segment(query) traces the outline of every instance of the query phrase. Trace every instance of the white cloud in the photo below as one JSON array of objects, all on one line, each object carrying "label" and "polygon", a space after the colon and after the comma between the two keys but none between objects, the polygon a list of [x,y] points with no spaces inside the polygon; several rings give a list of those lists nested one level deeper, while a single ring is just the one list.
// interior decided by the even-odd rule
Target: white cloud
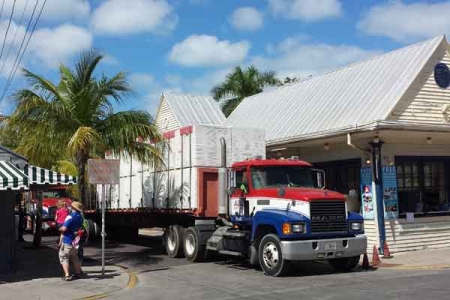
[{"label": "white cloud", "polygon": [[65,62],[81,51],[92,47],[93,39],[92,34],[84,28],[68,24],[64,24],[54,28],[43,28],[35,31],[30,43],[27,54],[28,56],[37,58],[39,62],[49,67],[56,67],[61,62]]},{"label": "white cloud", "polygon": [[175,63],[186,66],[221,66],[233,64],[243,61],[246,57],[250,48],[250,44],[248,41],[244,41],[233,43],[227,40],[219,40],[216,36],[200,35],[191,35],[181,42],[174,45],[171,50],[169,56],[169,60]]},{"label": "white cloud", "polygon": [[251,63],[262,70],[273,70],[277,72],[278,77],[282,78],[286,76],[305,77],[319,74],[359,61],[363,60],[380,53],[380,51],[374,50],[366,50],[357,46],[347,45],[333,45],[321,43],[314,43],[312,42],[304,43],[302,37],[291,37],[284,40],[275,46],[272,46],[273,54],[266,56],[256,56],[251,59]]},{"label": "white cloud", "polygon": [[287,19],[298,19],[309,22],[322,20],[324,19],[337,17],[342,14],[342,6],[339,0],[269,0],[269,9],[273,15],[283,17]]},{"label": "white cloud", "polygon": [[235,10],[228,21],[233,25],[233,27],[239,30],[249,30],[249,31],[261,29],[263,26],[263,14],[256,9],[252,7],[242,7]]},{"label": "white cloud", "polygon": [[[40,20],[51,22],[56,22],[81,21],[87,19],[90,13],[91,7],[88,0],[47,0]],[[18,20],[20,17],[26,5],[24,17],[28,20],[31,15],[36,2],[35,1],[21,0],[16,0],[14,11],[14,19]],[[4,7],[3,16],[11,14],[14,0],[6,0]],[[44,1],[39,1],[34,18],[36,17]]]},{"label": "white cloud", "polygon": [[[64,24],[53,28],[42,28],[35,31],[31,39],[23,59],[22,64],[32,62],[52,68],[57,66],[61,62],[66,62],[76,54],[83,50],[91,47],[93,39],[91,33],[84,28],[68,24]],[[19,26],[13,21],[8,32],[0,66],[1,75],[5,76],[5,72],[9,73],[18,53],[21,42],[25,33],[25,26]],[[0,22],[0,34],[2,41],[9,21],[5,21]],[[5,67],[1,68],[4,60],[6,60]],[[14,37],[17,30],[17,35],[14,40]]]},{"label": "white cloud", "polygon": [[396,1],[385,4],[373,6],[357,25],[358,29],[370,35],[377,36],[386,36],[398,41],[407,41],[420,39],[443,34],[444,33],[450,33],[450,19],[449,15],[450,9],[450,2],[434,3],[416,3],[406,4],[401,1]]},{"label": "white cloud", "polygon": [[173,12],[173,7],[165,0],[135,0],[131,1],[115,0],[108,0],[103,3],[92,13],[91,24],[95,32],[99,34],[112,35],[121,35],[136,34],[146,32],[164,33],[173,30],[176,26],[178,20],[176,15]]},{"label": "white cloud", "polygon": [[133,88],[139,88],[151,86],[154,82],[154,78],[151,74],[143,73],[134,73],[129,76],[130,84]]},{"label": "white cloud", "polygon": [[163,92],[167,93],[171,92],[180,93],[187,93],[201,95],[209,95],[212,87],[224,81],[226,76],[231,70],[230,67],[213,71],[208,71],[196,77],[185,77],[178,74],[166,74],[161,81],[156,80],[156,79],[147,86],[144,92],[144,96],[142,97],[143,103],[142,105],[151,113],[155,115],[157,107],[160,101],[160,97]]}]

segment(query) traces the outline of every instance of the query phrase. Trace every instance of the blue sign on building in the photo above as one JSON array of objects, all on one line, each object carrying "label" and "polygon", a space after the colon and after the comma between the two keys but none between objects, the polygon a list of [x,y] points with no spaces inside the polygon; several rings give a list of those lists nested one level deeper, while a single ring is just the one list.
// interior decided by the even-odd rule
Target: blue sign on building
[{"label": "blue sign on building", "polygon": [[[396,176],[396,170],[395,166],[385,166],[382,168],[383,188],[383,194],[385,213],[384,211],[385,219],[393,219],[398,218],[398,196]],[[361,192],[362,214],[365,219],[374,219],[374,209],[375,201],[372,186],[372,171],[370,167],[365,168],[361,168]]]}]

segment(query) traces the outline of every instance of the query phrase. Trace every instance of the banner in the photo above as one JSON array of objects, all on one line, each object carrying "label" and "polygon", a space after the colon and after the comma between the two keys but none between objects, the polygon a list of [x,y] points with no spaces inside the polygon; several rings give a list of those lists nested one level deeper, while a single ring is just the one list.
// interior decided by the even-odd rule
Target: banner
[{"label": "banner", "polygon": [[[382,170],[383,187],[384,215],[385,219],[393,219],[398,218],[398,196],[397,189],[396,170],[395,166],[384,166]],[[370,167],[365,168],[361,168],[361,192],[362,214],[365,219],[374,219],[374,208],[376,199],[374,199],[374,193],[372,187],[372,171]]]},{"label": "banner", "polygon": [[361,192],[362,214],[365,219],[374,219],[374,203],[375,199],[373,199],[372,180],[372,172],[370,167],[366,168],[361,168]]},{"label": "banner", "polygon": [[398,195],[396,173],[396,166],[384,166],[382,175],[383,181],[383,188],[384,192],[383,196],[385,211],[385,219],[393,219],[398,218]]}]

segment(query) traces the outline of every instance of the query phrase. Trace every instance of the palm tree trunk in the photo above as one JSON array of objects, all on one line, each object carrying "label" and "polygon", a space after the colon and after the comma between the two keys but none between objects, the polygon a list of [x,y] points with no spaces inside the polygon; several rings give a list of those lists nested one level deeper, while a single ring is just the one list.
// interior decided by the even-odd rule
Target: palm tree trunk
[{"label": "palm tree trunk", "polygon": [[85,179],[86,171],[87,159],[85,155],[81,154],[79,154],[77,160],[78,180],[78,189],[80,201],[83,205],[86,205],[86,177]]}]

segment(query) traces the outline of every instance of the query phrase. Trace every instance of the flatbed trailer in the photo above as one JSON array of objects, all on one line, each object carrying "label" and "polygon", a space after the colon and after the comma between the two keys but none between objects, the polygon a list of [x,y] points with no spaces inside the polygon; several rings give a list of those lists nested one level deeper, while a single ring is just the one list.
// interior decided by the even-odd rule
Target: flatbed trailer
[{"label": "flatbed trailer", "polygon": [[[107,186],[108,193],[101,193],[102,187],[98,187],[99,201],[105,196],[109,207],[106,211],[106,234],[112,238],[137,238],[139,228],[164,227],[164,243],[169,257],[185,257],[191,261],[202,261],[212,252],[248,258],[253,265],[259,264],[265,273],[274,276],[281,276],[287,271],[291,261],[304,260],[327,260],[336,270],[349,271],[357,265],[360,257],[366,250],[367,240],[364,234],[363,219],[359,214],[348,212],[345,198],[342,194],[324,189],[324,171],[315,169],[312,165],[297,158],[275,160],[265,158],[264,133],[257,129],[235,128],[216,126],[196,125],[164,133],[168,145],[164,153],[165,163],[163,168],[155,168],[138,163],[131,157],[121,157],[121,180],[119,186]],[[100,210],[85,211],[86,217],[99,224],[101,219]]]}]

